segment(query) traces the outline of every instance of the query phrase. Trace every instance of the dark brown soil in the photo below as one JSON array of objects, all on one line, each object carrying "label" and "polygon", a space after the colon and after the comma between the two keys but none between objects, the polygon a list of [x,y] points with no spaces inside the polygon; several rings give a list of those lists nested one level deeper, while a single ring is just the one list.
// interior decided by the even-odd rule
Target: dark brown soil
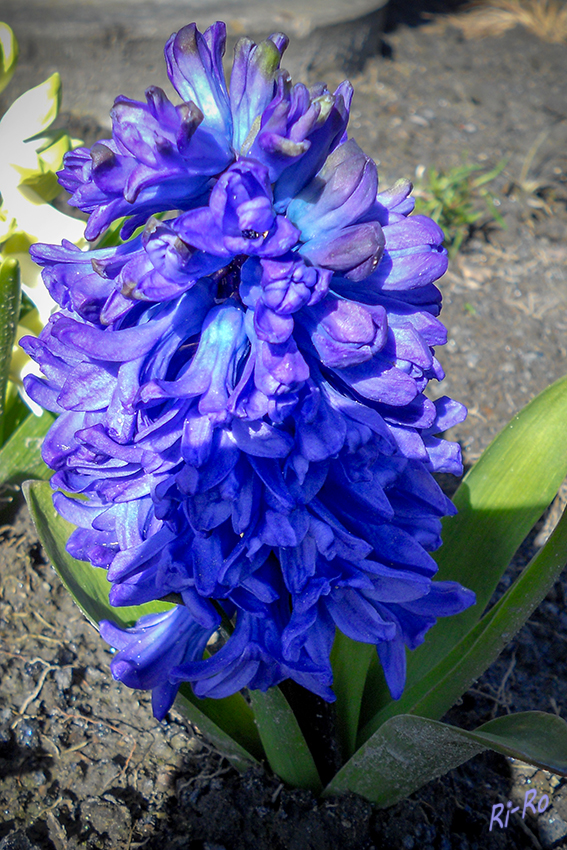
[{"label": "dark brown soil", "polygon": [[[175,710],[161,726],[152,719],[148,696],[113,683],[108,671],[111,654],[73,604],[44,557],[24,507],[17,496],[1,518],[0,667],[0,850],[242,850],[372,850],[495,850],[499,848],[567,848],[567,792],[563,780],[492,754],[480,756],[385,812],[356,797],[319,802],[306,792],[290,791],[266,773],[237,774]],[[440,356],[448,374],[442,390],[469,405],[469,418],[455,433],[470,464],[518,408],[567,370],[567,45],[546,45],[518,28],[497,39],[469,42],[439,19],[420,27],[415,16],[385,36],[384,56],[370,61],[358,79],[351,131],[363,148],[380,161],[383,186],[400,176],[413,176],[418,165],[446,168],[460,164],[464,155],[489,169],[505,156],[508,164],[493,186],[507,228],[481,227],[472,236],[442,282],[450,341]],[[567,718],[567,582],[562,579],[493,667],[481,678],[446,719],[468,729],[506,712],[531,709],[554,711]],[[488,830],[493,803],[522,798],[527,786],[549,795],[552,804],[537,821],[513,815],[506,830]],[[535,530],[501,584],[501,591],[543,541],[553,517]],[[88,130],[88,118],[72,115],[73,121]]]}]

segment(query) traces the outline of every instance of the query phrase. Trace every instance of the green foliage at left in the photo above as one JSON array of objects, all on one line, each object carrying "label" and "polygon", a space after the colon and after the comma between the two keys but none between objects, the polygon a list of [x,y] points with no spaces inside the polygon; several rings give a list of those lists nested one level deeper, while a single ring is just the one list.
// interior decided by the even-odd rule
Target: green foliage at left
[{"label": "green foliage at left", "polygon": [[[22,378],[29,365],[29,358],[16,343],[25,334],[39,335],[51,312],[54,303],[42,281],[40,271],[29,256],[29,247],[37,242],[58,243],[64,238],[81,246],[84,222],[58,211],[51,203],[61,191],[56,173],[61,167],[64,155],[81,141],[71,138],[63,129],[51,129],[59,112],[62,94],[59,74],[55,73],[39,85],[25,92],[12,103],[0,119],[0,263],[2,270],[2,306],[0,310],[0,447],[29,414],[31,405],[37,415],[42,413],[24,394]],[[0,22],[0,92],[8,85],[17,67],[18,45],[14,33],[7,24]],[[15,284],[8,281],[18,273],[20,280],[17,299]],[[22,294],[21,308],[15,309],[20,285]]]},{"label": "green foliage at left", "polygon": [[16,332],[20,308],[21,291],[20,286],[20,273],[18,261],[10,258],[3,261],[0,267],[0,446],[4,441],[6,406],[6,395],[11,358]]}]

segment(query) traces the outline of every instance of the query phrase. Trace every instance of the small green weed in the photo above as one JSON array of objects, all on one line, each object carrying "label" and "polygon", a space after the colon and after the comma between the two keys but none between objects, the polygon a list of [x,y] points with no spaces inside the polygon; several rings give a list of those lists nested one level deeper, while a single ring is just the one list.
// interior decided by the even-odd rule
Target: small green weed
[{"label": "small green weed", "polygon": [[454,257],[465,240],[469,238],[477,223],[488,212],[490,218],[505,228],[505,224],[497,209],[498,200],[487,190],[487,185],[501,173],[506,164],[506,160],[501,160],[493,169],[482,171],[482,165],[466,163],[448,170],[439,170],[433,167],[418,172],[414,193],[416,198],[416,212],[430,216],[441,226],[445,234],[445,244],[450,256]]}]

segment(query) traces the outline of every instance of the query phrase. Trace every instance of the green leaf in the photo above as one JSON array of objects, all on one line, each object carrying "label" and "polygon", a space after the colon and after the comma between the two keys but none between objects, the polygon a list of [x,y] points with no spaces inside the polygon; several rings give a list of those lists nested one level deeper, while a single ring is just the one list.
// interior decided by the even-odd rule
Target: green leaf
[{"label": "green leaf", "polygon": [[353,792],[382,807],[387,807],[403,799],[426,783],[442,775],[486,749],[491,749],[562,775],[567,775],[567,723],[556,715],[534,711],[509,715],[493,720],[470,732],[440,722],[411,715],[399,715],[387,721],[337,774],[323,792],[323,796]]},{"label": "green leaf", "polygon": [[307,789],[318,795],[322,787],[319,775],[312,756],[293,712],[279,687],[274,687],[263,693],[255,689],[249,693],[260,736],[270,767],[284,782],[295,787]]},{"label": "green leaf", "polygon": [[38,170],[28,172],[26,176],[21,180],[19,186],[29,188],[38,195],[44,202],[48,203],[55,199],[61,192],[61,187],[58,181],[56,174],[51,171],[42,172]]},{"label": "green leaf", "polygon": [[0,484],[20,484],[27,479],[46,479],[51,476],[52,472],[41,459],[41,447],[46,433],[55,419],[55,415],[45,410],[40,418],[30,414],[18,427],[0,450]]},{"label": "green leaf", "polygon": [[[52,490],[48,482],[29,481],[24,483],[23,490],[42,545],[63,583],[85,615],[96,628],[101,619],[111,619],[123,628],[131,626],[143,615],[171,609],[173,605],[163,602],[152,602],[137,606],[115,608],[110,605],[108,597],[111,585],[107,580],[105,570],[75,559],[65,549],[68,538],[74,527],[55,511],[52,501]],[[207,735],[238,768],[255,761],[262,756],[262,748],[254,723],[251,710],[241,693],[222,700],[198,700],[187,686],[180,690],[180,707],[193,723]]]},{"label": "green leaf", "polygon": [[31,413],[30,409],[24,401],[19,393],[16,385],[10,380],[8,383],[3,421],[3,436],[4,440],[8,440],[15,431]]},{"label": "green leaf", "polygon": [[0,22],[0,93],[7,86],[11,79],[15,70],[18,58],[18,43],[12,30],[5,22]]},{"label": "green leaf", "polygon": [[336,697],[336,721],[340,747],[344,762],[355,752],[362,697],[369,665],[376,653],[374,645],[355,642],[337,629],[331,655],[333,674],[333,687]]},{"label": "green leaf", "polygon": [[368,722],[361,732],[359,743],[365,742],[389,717],[400,714],[413,714],[434,719],[439,719],[490,665],[524,624],[552,587],[563,570],[567,561],[567,510],[546,544],[530,562],[521,575],[501,598],[456,646],[430,671],[412,686],[406,689],[400,700],[391,701]]},{"label": "green leaf", "polygon": [[459,513],[443,522],[443,545],[435,556],[440,569],[436,579],[457,581],[475,591],[477,604],[459,615],[440,619],[428,634],[423,645],[410,654],[408,666],[408,684],[413,683],[435,665],[470,629],[481,617],[501,577],[519,546],[554,498],[567,472],[567,376],[557,381],[537,396],[502,430],[463,480],[453,500]]},{"label": "green leaf", "polygon": [[264,753],[252,711],[240,692],[223,699],[198,699],[188,684],[182,684],[176,699],[176,705],[189,719],[233,765],[236,769],[244,770],[263,759]]},{"label": "green leaf", "polygon": [[12,258],[4,259],[0,267],[0,446],[3,441],[6,390],[10,365],[17,327],[20,307],[20,275],[18,261]]}]

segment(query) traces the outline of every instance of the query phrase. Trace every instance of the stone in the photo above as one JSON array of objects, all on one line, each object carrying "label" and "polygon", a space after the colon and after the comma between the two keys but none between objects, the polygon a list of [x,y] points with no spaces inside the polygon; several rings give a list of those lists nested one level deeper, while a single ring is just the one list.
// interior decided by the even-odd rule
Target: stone
[{"label": "stone", "polygon": [[61,73],[64,94],[63,109],[83,115],[91,115],[103,126],[109,126],[108,112],[119,93],[141,100],[145,89],[152,84],[169,87],[163,59],[163,48],[168,36],[194,20],[202,30],[218,19],[227,22],[228,38],[227,58],[230,62],[235,41],[244,34],[258,40],[275,31],[284,31],[292,40],[282,63],[295,79],[301,79],[309,70],[318,74],[340,70],[351,73],[361,69],[366,59],[379,51],[386,0],[288,0],[284,3],[273,0],[165,0],[161,2],[130,0],[103,0],[94,4],[89,0],[2,0],[2,19],[12,27],[20,44],[20,62],[7,94],[11,100],[26,89],[39,83],[56,70]]},{"label": "stone", "polygon": [[88,799],[80,805],[81,817],[85,824],[101,835],[107,834],[115,847],[123,846],[128,839],[130,833],[131,817],[126,807],[117,805],[100,799]]},{"label": "stone", "polygon": [[543,816],[538,819],[538,824],[539,838],[544,849],[553,848],[561,840],[567,836],[567,822],[559,814],[555,808],[551,808]]}]

